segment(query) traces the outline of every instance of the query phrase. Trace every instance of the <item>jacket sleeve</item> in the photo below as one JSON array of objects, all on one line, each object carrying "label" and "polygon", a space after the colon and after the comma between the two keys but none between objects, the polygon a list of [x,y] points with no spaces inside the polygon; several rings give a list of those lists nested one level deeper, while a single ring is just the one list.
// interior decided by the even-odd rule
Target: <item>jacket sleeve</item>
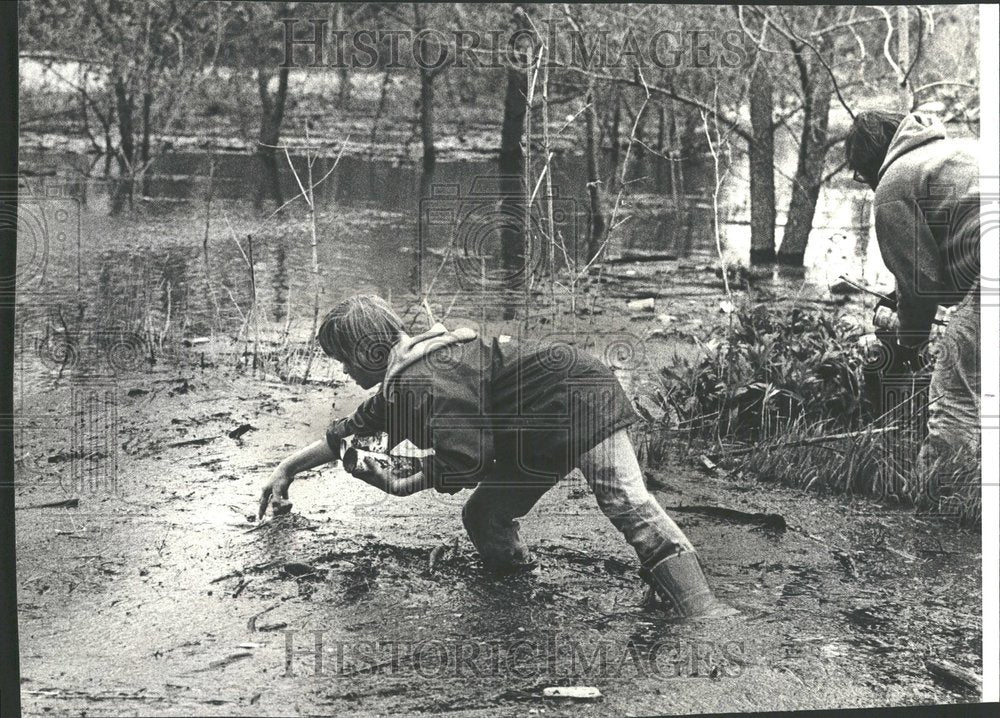
[{"label": "jacket sleeve", "polygon": [[493,436],[491,427],[466,392],[468,377],[463,378],[458,371],[453,375],[439,374],[432,379],[401,380],[394,383],[388,404],[386,424],[391,447],[406,438],[421,448],[432,448],[435,454],[422,460],[422,468],[429,485],[443,493],[454,493],[464,488],[474,486],[491,473],[493,464]]},{"label": "jacket sleeve", "polygon": [[878,244],[884,263],[895,278],[898,301],[899,341],[906,346],[917,346],[925,342],[929,334],[938,305],[937,296],[942,290],[942,282],[939,251],[933,236],[916,201],[909,199],[896,199],[875,204],[875,227]]},{"label": "jacket sleeve", "polygon": [[326,431],[326,439],[329,446],[335,455],[339,458],[341,440],[347,436],[358,435],[372,435],[386,430],[386,408],[385,399],[381,391],[360,404],[350,416],[333,421]]}]

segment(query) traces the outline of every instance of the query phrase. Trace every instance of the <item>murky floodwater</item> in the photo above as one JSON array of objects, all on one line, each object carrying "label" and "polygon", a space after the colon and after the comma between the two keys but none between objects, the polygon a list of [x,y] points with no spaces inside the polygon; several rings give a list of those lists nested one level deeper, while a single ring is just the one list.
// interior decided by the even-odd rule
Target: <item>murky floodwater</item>
[{"label": "murky floodwater", "polygon": [[[316,190],[317,275],[313,273],[312,235],[305,204],[298,200],[276,217],[253,210],[255,159],[239,153],[175,152],[156,160],[145,188],[148,197],[136,198],[133,211],[112,215],[113,183],[84,177],[96,160],[79,154],[22,152],[21,168],[32,173],[20,209],[18,289],[25,298],[37,293],[70,305],[82,298],[87,321],[140,327],[149,318],[161,332],[207,333],[213,325],[236,330],[245,322],[255,295],[261,308],[258,319],[307,325],[312,315],[314,275],[319,277],[321,309],[360,290],[398,298],[477,291],[500,263],[496,229],[512,221],[498,201],[494,163],[487,159],[439,162],[430,177],[417,167],[346,156]],[[682,261],[704,264],[717,261],[711,197],[712,169],[689,161],[678,165],[648,153],[634,158],[628,188],[618,211],[613,249],[645,249],[670,253]],[[884,285],[890,282],[869,233],[870,196],[847,183],[835,182],[822,196],[806,258],[808,280],[823,285],[842,274]],[[557,157],[553,172],[553,210],[560,242],[552,252],[558,265],[582,261],[587,232],[585,169],[581,157]],[[728,262],[746,261],[749,251],[749,203],[745,168],[735,164],[729,171],[720,204],[724,250]],[[546,265],[550,249],[537,237],[531,261],[540,272]],[[280,184],[287,199],[298,192],[294,175],[283,166]],[[312,170],[317,181],[333,169],[332,159],[318,158]],[[292,158],[300,175],[305,176],[304,157]],[[617,189],[608,195],[609,220]],[[673,193],[683,173],[683,195]]]},{"label": "murky floodwater", "polygon": [[[742,613],[723,622],[680,624],[641,610],[634,558],[580,486],[565,480],[524,520],[525,536],[543,560],[540,578],[496,583],[483,578],[461,529],[461,496],[390,500],[333,467],[295,482],[293,516],[258,529],[248,521],[264,479],[290,449],[316,440],[331,413],[343,413],[361,398],[360,390],[337,383],[301,386],[205,368],[192,352],[184,363],[134,361],[216,332],[250,337],[255,321],[305,336],[313,310],[311,228],[301,205],[266,221],[253,208],[249,157],[217,154],[211,193],[206,154],[179,153],[163,159],[132,212],[111,216],[108,183],[73,179],[89,158],[25,153],[21,161],[40,176],[28,178],[36,194],[20,203],[17,404],[19,606],[23,690],[28,710],[117,714],[349,712],[360,707],[377,712],[496,714],[542,710],[592,715],[901,704],[969,700],[974,693],[938,684],[926,673],[923,657],[946,657],[976,671],[982,666],[977,538],[867,504],[708,478],[684,466],[664,466],[659,497],[665,506],[701,504],[780,512],[792,528],[781,535],[679,510],[675,516],[702,553],[713,587]],[[403,308],[428,289],[432,302],[476,283],[478,267],[495,256],[492,230],[505,219],[489,189],[491,162],[440,162],[432,182],[413,168],[347,157],[316,193],[320,311],[355,291],[376,291]],[[690,268],[716,260],[707,173],[685,166],[686,194],[675,204],[668,169],[647,159],[634,168],[637,192],[619,229],[619,247],[669,251]],[[885,281],[869,231],[864,193],[835,187],[825,192],[807,258],[807,280],[820,285],[841,274]],[[677,298],[667,311],[712,314],[722,291],[711,273],[672,270],[656,276]],[[554,177],[568,249],[583,232],[580,160],[563,158]],[[738,167],[723,199],[725,249],[731,259],[748,256],[747,195]],[[544,686],[590,684],[605,693],[603,704],[565,707],[541,697]],[[81,500],[77,508],[29,508],[72,494]],[[69,350],[92,376],[64,375]],[[77,423],[104,443],[84,443]],[[283,190],[293,195],[295,178],[285,172]],[[436,564],[429,557],[439,543],[448,547]],[[313,567],[313,573],[292,575],[288,565]],[[436,651],[419,661],[409,646]],[[447,273],[447,263],[449,246],[461,248]],[[596,319],[604,331],[614,326],[608,315]],[[450,664],[433,664],[441,648]],[[606,649],[611,665],[594,661]],[[75,345],[58,340],[75,331]]]}]

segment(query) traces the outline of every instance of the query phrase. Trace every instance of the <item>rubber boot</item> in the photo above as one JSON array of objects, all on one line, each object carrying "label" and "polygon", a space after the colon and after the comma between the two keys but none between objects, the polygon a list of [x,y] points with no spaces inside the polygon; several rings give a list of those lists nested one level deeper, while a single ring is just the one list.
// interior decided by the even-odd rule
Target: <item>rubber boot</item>
[{"label": "rubber boot", "polygon": [[683,617],[732,615],[736,611],[717,600],[710,589],[701,567],[696,553],[692,551],[685,551],[664,558],[650,568],[641,570],[642,577],[649,583],[656,593],[673,611],[677,615]]}]

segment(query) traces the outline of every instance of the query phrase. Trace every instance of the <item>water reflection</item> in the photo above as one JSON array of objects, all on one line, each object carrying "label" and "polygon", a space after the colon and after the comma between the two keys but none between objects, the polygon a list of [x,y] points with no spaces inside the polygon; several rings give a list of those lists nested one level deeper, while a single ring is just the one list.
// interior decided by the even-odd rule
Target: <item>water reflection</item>
[{"label": "water reflection", "polygon": [[[161,326],[168,313],[187,322],[187,331],[207,330],[212,291],[224,318],[244,315],[251,304],[248,269],[236,242],[254,234],[258,288],[265,287],[266,316],[280,322],[312,315],[313,281],[310,233],[303,206],[293,203],[285,212],[262,225],[263,215],[253,210],[254,156],[217,152],[211,164],[201,152],[176,152],[158,159],[148,187],[155,201],[137,200],[135,211],[118,217],[107,216],[113,190],[106,181],[82,179],[93,160],[73,154],[24,152],[21,165],[58,176],[58,182],[80,202],[82,245],[50,243],[47,261],[55,269],[74,266],[80,256],[101,314],[144,307]],[[464,278],[476,285],[499,253],[495,235],[497,222],[473,222],[476,232],[466,232],[461,221],[475,212],[496,215],[497,197],[477,196],[478,188],[496,176],[493,158],[437,162],[429,173],[417,166],[346,156],[316,191],[321,308],[362,290],[399,298],[426,291],[449,246],[461,250],[462,263],[446,271],[433,287],[447,291]],[[657,250],[697,264],[716,261],[710,169],[691,162],[682,165],[648,151],[634,157],[629,177],[630,195],[620,209],[614,242],[619,249]],[[874,242],[870,242],[870,195],[845,183],[824,190],[806,257],[811,281],[824,284],[842,273],[877,284],[889,281]],[[552,174],[558,229],[567,251],[556,251],[556,264],[582,259],[588,223],[584,158],[564,155],[553,158]],[[734,166],[721,205],[724,250],[730,261],[744,261],[750,249],[746,173]],[[286,165],[278,173],[286,198],[298,193],[297,183]],[[538,233],[533,248],[540,268],[546,268],[550,249]],[[317,159],[312,172],[317,181],[333,167],[334,157]],[[205,229],[209,166],[213,163],[210,229]],[[433,217],[430,212],[441,202],[451,213]],[[297,171],[305,173],[305,158],[292,157]],[[679,194],[681,169],[688,192]],[[606,195],[608,217],[616,197]]]}]

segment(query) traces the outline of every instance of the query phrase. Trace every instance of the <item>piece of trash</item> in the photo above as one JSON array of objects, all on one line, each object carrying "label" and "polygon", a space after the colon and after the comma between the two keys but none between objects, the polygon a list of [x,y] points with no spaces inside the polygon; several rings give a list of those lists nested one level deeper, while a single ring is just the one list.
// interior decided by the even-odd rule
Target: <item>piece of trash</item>
[{"label": "piece of trash", "polygon": [[25,509],[59,508],[75,508],[79,506],[80,502],[79,498],[72,498],[64,500],[31,505],[20,508]]},{"label": "piece of trash", "polygon": [[635,312],[652,312],[655,308],[655,298],[645,298],[629,301],[626,306],[629,310]]},{"label": "piece of trash", "polygon": [[596,687],[582,686],[567,686],[563,687],[548,687],[543,689],[543,696],[549,698],[557,698],[581,700],[597,700],[602,698],[602,694]]},{"label": "piece of trash", "polygon": [[238,439],[250,431],[256,429],[252,425],[244,423],[239,426],[228,433],[228,437],[232,439]]},{"label": "piece of trash", "polygon": [[715,462],[710,459],[705,455],[699,456],[699,461],[704,469],[711,473],[714,473],[718,471],[718,466]]},{"label": "piece of trash", "polygon": [[182,340],[182,344],[186,347],[200,346],[201,345],[207,344],[211,341],[209,337],[197,337],[193,338],[187,338]]},{"label": "piece of trash", "polygon": [[719,309],[721,313],[728,314],[735,312],[736,308],[734,303],[728,300],[724,300],[719,303]]}]

